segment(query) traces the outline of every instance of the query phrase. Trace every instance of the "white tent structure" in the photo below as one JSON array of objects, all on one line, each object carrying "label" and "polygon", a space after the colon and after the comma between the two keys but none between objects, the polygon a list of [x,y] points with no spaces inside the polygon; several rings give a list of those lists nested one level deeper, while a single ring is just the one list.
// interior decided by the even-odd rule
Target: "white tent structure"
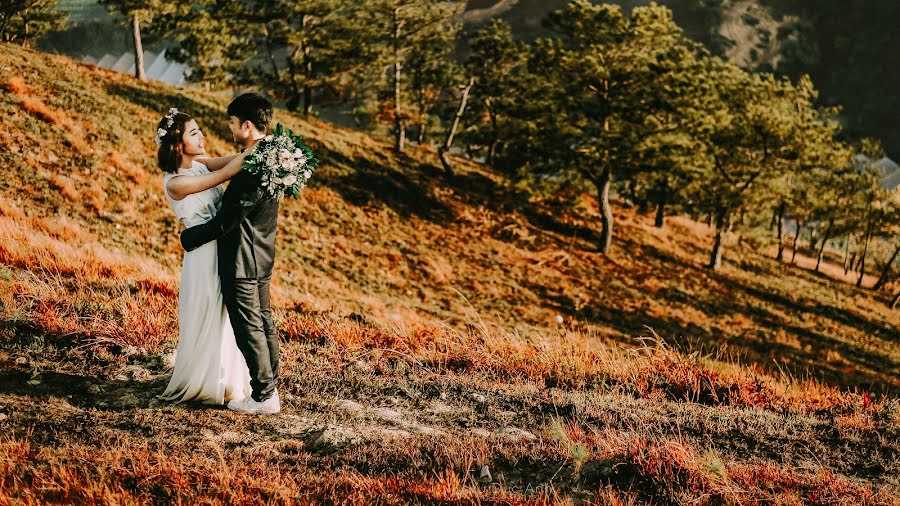
[{"label": "white tent structure", "polygon": [[[175,86],[184,86],[186,82],[185,76],[188,71],[188,67],[180,63],[167,60],[164,52],[156,53],[149,51],[144,51],[145,72],[148,79],[159,81]],[[99,67],[130,74],[134,74],[135,69],[134,56],[133,52],[127,52],[120,55],[106,54],[98,59],[89,55],[82,58],[84,62],[97,65]]]},{"label": "white tent structure", "polygon": [[862,166],[870,165],[879,170],[883,176],[881,184],[883,188],[890,190],[897,189],[900,185],[900,166],[890,158],[885,157],[873,162],[865,155],[860,153],[853,156],[854,161]]},{"label": "white tent structure", "polygon": [[872,164],[876,167],[881,170],[884,175],[884,179],[882,181],[882,186],[886,189],[894,189],[900,186],[900,165],[889,158],[885,157]]}]

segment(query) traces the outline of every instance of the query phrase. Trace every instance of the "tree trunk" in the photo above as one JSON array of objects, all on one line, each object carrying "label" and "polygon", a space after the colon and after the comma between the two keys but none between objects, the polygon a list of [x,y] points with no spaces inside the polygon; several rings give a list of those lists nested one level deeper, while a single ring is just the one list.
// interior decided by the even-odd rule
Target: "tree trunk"
[{"label": "tree trunk", "polygon": [[888,261],[885,265],[879,278],[875,285],[873,287],[874,290],[877,290],[883,287],[887,282],[893,264],[896,259],[900,253],[900,243],[895,248],[893,253]]},{"label": "tree trunk", "polygon": [[453,169],[449,157],[449,152],[451,147],[460,122],[465,112],[470,92],[475,82],[475,78],[471,77],[468,83],[462,89],[460,104],[452,122],[451,127],[443,144],[439,150],[439,157],[446,174],[452,177]]},{"label": "tree trunk", "polygon": [[715,226],[716,231],[713,249],[710,258],[709,266],[707,267],[715,271],[720,269],[722,261],[724,247],[723,242],[725,231],[728,225],[726,222],[727,215],[725,209],[720,209],[716,212],[715,219]]},{"label": "tree trunk", "polygon": [[291,93],[289,98],[286,103],[288,110],[292,112],[296,112],[302,98],[302,93],[299,86],[297,78],[297,66],[295,60],[296,56],[302,48],[298,45],[286,58],[287,69],[290,75],[290,83]]},{"label": "tree trunk", "polygon": [[798,241],[802,231],[803,225],[801,221],[797,220],[796,223],[796,230],[795,235],[793,239],[792,246],[792,255],[791,264],[794,264],[797,252]]},{"label": "tree trunk", "polygon": [[142,43],[140,29],[140,22],[139,17],[134,13],[131,18],[131,28],[135,54],[134,52],[135,62],[135,77],[139,80],[145,80],[146,78],[144,66]]},{"label": "tree trunk", "polygon": [[655,226],[658,228],[663,228],[665,224],[665,199],[661,197],[657,203],[657,209],[655,221]]},{"label": "tree trunk", "polygon": [[308,85],[304,85],[303,92],[303,99],[304,99],[302,112],[304,117],[308,117],[311,113],[312,107],[312,88]]},{"label": "tree trunk", "polygon": [[494,163],[499,140],[497,121],[497,116],[493,108],[493,101],[489,96],[484,102],[488,111],[491,127],[490,140],[487,157],[487,164],[492,167],[494,167]]},{"label": "tree trunk", "polygon": [[8,28],[9,22],[12,16],[8,13],[1,18],[3,22],[0,22],[0,41],[5,40],[5,36],[7,28]]},{"label": "tree trunk", "polygon": [[272,49],[270,33],[269,27],[267,23],[263,24],[265,31],[265,45],[270,64],[272,68],[273,76],[273,80],[277,81],[279,78],[280,71],[278,67],[275,55]]},{"label": "tree trunk", "polygon": [[819,272],[821,263],[823,258],[824,252],[825,247],[830,235],[831,231],[833,227],[833,219],[831,219],[828,224],[825,231],[820,245],[818,250],[816,267],[814,271]]},{"label": "tree trunk", "polygon": [[313,72],[312,61],[309,55],[310,49],[307,45],[304,49],[304,63],[307,79],[304,84],[303,91],[303,113],[304,117],[308,117],[312,113],[313,99],[313,88],[308,84]]},{"label": "tree trunk", "polygon": [[779,261],[783,261],[784,241],[784,225],[783,220],[786,204],[783,200],[777,208],[777,224],[778,250],[776,258]]},{"label": "tree trunk", "polygon": [[817,250],[816,246],[818,245],[819,236],[818,238],[818,227],[816,226],[814,227],[810,227],[809,246],[809,251],[815,251]]},{"label": "tree trunk", "polygon": [[850,248],[851,238],[852,240],[852,234],[848,234],[845,242],[844,253],[844,261],[843,259],[845,275],[848,273],[850,264],[849,261],[851,261],[849,252]]},{"label": "tree trunk", "polygon": [[649,211],[646,200],[639,202],[637,195],[637,184],[635,178],[631,177],[630,179],[626,180],[625,187],[625,193],[627,193],[628,199],[632,205],[638,205],[639,209],[638,212],[642,214]]},{"label": "tree trunk", "polygon": [[[312,79],[313,71],[313,65],[311,55],[311,47],[307,40],[304,40],[303,49],[303,64],[305,76],[303,91],[303,113],[304,117],[308,117],[311,113],[313,100],[312,95],[312,88],[308,82]],[[301,20],[301,28],[305,31],[310,20],[310,15],[304,14]]]},{"label": "tree trunk", "polygon": [[859,273],[859,277],[856,286],[861,289],[865,273],[865,262],[867,254],[867,249],[871,234],[871,228],[872,230],[871,219],[867,224],[866,230],[866,234],[861,255]]},{"label": "tree trunk", "polygon": [[416,144],[421,145],[425,144],[425,122],[423,121],[417,125],[416,130]]},{"label": "tree trunk", "polygon": [[395,7],[393,14],[393,26],[394,30],[393,37],[394,79],[394,118],[395,140],[395,151],[402,153],[405,146],[405,125],[402,117],[401,92],[401,79],[402,63],[400,59],[400,33],[402,26],[400,18],[399,7]]},{"label": "tree trunk", "polygon": [[900,301],[900,290],[898,290],[890,304],[890,309],[895,309]]},{"label": "tree trunk", "polygon": [[612,179],[612,171],[610,167],[606,166],[601,173],[596,183],[600,208],[602,226],[600,250],[605,255],[609,254],[613,235],[614,218],[612,212],[609,200],[609,195]]},{"label": "tree trunk", "polygon": [[858,251],[856,254],[856,260],[854,265],[852,266],[851,271],[859,273],[858,272],[860,271],[860,267],[862,263],[863,259],[862,255],[861,254],[860,256]]}]

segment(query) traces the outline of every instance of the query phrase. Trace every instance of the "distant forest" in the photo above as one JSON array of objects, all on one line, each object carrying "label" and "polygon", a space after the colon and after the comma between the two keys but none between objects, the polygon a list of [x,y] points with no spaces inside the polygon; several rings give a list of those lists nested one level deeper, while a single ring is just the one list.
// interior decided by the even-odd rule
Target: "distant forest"
[{"label": "distant forest", "polygon": [[[673,10],[676,21],[691,38],[702,42],[716,54],[730,57],[743,67],[754,70],[769,70],[796,78],[809,73],[820,93],[820,104],[843,106],[844,131],[851,141],[864,136],[881,139],[887,152],[895,160],[900,159],[900,69],[895,51],[900,45],[900,2],[893,0],[657,0],[658,4],[666,6]],[[568,0],[468,0],[465,15],[470,34],[491,17],[500,17],[510,22],[517,37],[528,40],[544,33],[541,22],[546,14],[565,5]],[[84,26],[76,36],[80,43],[90,45],[93,53],[106,41],[112,52],[131,48],[125,26],[110,39],[111,32]],[[83,15],[99,14],[106,16],[91,0],[68,0],[60,2],[62,7],[76,10],[73,22],[84,21]],[[72,38],[51,36],[45,42],[45,49],[68,54]],[[651,3],[646,0],[610,1],[628,8]],[[158,47],[149,33],[146,47]],[[466,40],[464,34],[460,49],[465,52]]]},{"label": "distant forest", "polygon": [[[691,38],[703,42],[716,54],[729,56],[733,53],[751,54],[750,61],[737,61],[744,67],[756,70],[772,70],[795,78],[808,73],[821,93],[820,100],[824,105],[843,105],[845,133],[852,138],[867,136],[881,139],[889,155],[900,160],[900,66],[895,52],[900,45],[900,2],[892,0],[658,0],[655,3],[672,8],[676,21]],[[510,22],[519,37],[528,38],[541,34],[540,20],[549,12],[566,4],[567,0],[470,0],[467,7],[470,12],[501,4],[508,4],[499,15]],[[644,0],[609,1],[628,8],[651,3]],[[736,40],[729,38],[729,33],[743,36]]]}]

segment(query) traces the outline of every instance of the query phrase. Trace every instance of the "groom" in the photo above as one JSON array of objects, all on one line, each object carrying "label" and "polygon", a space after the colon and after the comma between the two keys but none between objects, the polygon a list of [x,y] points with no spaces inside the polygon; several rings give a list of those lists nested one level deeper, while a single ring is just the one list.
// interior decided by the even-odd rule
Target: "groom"
[{"label": "groom", "polygon": [[[220,212],[207,223],[186,229],[181,235],[181,243],[185,250],[190,251],[217,239],[218,266],[223,296],[238,346],[246,360],[251,378],[252,397],[228,402],[228,409],[250,414],[274,414],[280,412],[280,400],[276,389],[279,355],[279,339],[274,326],[270,304],[270,283],[275,254],[275,239],[279,200],[267,197],[260,188],[255,176],[243,170],[231,180],[222,198]],[[257,141],[265,136],[273,112],[272,103],[257,93],[246,93],[234,99],[228,107],[229,125],[235,142],[241,145],[244,150],[252,148]]]}]

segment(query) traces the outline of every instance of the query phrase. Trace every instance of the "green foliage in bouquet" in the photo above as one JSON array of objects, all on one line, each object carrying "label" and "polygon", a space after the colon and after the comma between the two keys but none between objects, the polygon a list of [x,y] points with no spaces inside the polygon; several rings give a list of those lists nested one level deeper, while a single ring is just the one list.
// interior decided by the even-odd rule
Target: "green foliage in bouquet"
[{"label": "green foliage in bouquet", "polygon": [[304,143],[299,135],[295,135],[291,129],[285,129],[282,124],[278,123],[273,133],[258,141],[242,165],[242,169],[256,176],[260,185],[269,196],[279,198],[286,196],[297,198],[312,175],[319,162],[308,145]]}]

